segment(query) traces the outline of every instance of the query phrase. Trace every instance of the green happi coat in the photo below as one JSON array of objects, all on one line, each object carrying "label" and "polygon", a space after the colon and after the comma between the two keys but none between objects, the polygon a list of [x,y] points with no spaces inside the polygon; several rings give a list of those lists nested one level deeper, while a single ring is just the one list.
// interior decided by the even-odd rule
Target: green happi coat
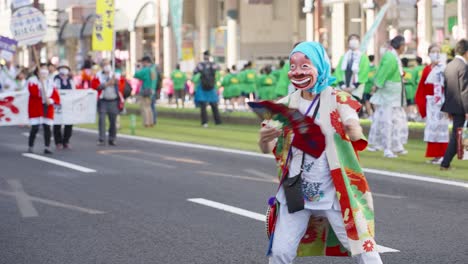
[{"label": "green happi coat", "polygon": [[277,81],[276,86],[276,93],[277,97],[283,97],[287,95],[288,95],[288,87],[290,83],[290,81],[288,77],[288,72],[290,68],[290,63],[288,62],[290,61],[286,62],[282,69],[279,69]]},{"label": "green happi coat", "polygon": [[239,85],[240,82],[238,78],[237,74],[234,74],[230,73],[226,75],[225,75],[222,80],[222,86],[224,87],[223,94],[223,98],[228,99],[238,97],[241,95],[241,91]]},{"label": "green happi coat", "polygon": [[412,68],[404,67],[403,69],[405,74],[404,75],[403,79],[406,92],[406,97],[409,102],[414,103],[414,100],[417,86],[416,82],[417,78],[416,79],[417,72]]},{"label": "green happi coat", "polygon": [[252,93],[256,93],[257,89],[256,85],[257,81],[257,74],[255,70],[251,69],[242,70],[240,74],[239,72],[239,77],[241,84],[241,89],[243,93],[248,94]]},{"label": "green happi coat", "polygon": [[258,79],[257,88],[258,86],[258,95],[259,99],[264,100],[273,100],[277,98],[275,89],[276,79],[273,75],[274,74],[265,74],[260,76]]},{"label": "green happi coat", "polygon": [[[374,239],[374,212],[372,196],[366,179],[361,168],[356,152],[365,149],[368,142],[364,139],[351,142],[345,132],[342,121],[349,117],[358,118],[356,113],[360,108],[360,104],[347,93],[338,91],[330,87],[320,93],[320,106],[317,118],[320,120],[320,127],[327,143],[325,150],[332,179],[336,189],[336,195],[339,201],[350,248],[348,252],[341,244],[332,229],[327,219],[323,217],[311,216],[307,230],[298,248],[298,256],[317,256],[321,255],[334,256],[347,256],[359,254],[366,252],[377,251],[376,243]],[[284,168],[291,142],[293,131],[284,125],[288,121],[278,120],[283,122],[283,131],[277,142],[274,152],[279,169],[279,177],[281,177]],[[301,95],[301,91],[297,91],[278,101],[291,108],[298,109]]]},{"label": "green happi coat", "polygon": [[[363,52],[360,57],[359,65],[358,78],[358,83],[361,84],[365,84],[368,80],[368,78],[370,63],[368,58]],[[345,72],[342,68],[343,58],[344,60],[344,54],[340,59],[338,64],[333,75],[337,78],[335,84],[338,85],[345,83]]]},{"label": "green happi coat", "polygon": [[396,107],[400,106],[406,102],[401,102],[402,94],[402,78],[401,76],[402,72],[400,70],[400,61],[397,54],[393,51],[387,51],[382,58],[375,76],[375,85],[378,88],[375,94],[371,98],[370,102],[376,105],[387,106],[392,106]]}]

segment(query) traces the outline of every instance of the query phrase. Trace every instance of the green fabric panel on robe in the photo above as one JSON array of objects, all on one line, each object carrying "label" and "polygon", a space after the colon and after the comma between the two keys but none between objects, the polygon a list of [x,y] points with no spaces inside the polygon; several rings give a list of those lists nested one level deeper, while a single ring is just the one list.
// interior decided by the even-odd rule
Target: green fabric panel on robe
[{"label": "green fabric panel on robe", "polygon": [[[358,182],[353,178],[353,182],[352,184],[349,177],[354,175],[350,175],[350,171],[354,174],[363,174],[363,171],[357,158],[354,152],[354,150],[350,142],[343,140],[339,134],[335,134],[334,139],[336,146],[338,157],[340,161],[342,173],[348,177],[344,178],[347,188],[348,194],[350,198],[351,206],[353,209],[357,208],[361,209],[366,219],[373,228],[374,224],[374,212],[368,204],[368,200],[363,197],[364,193],[360,189],[364,186],[360,186]],[[372,237],[370,233],[359,239]]]},{"label": "green fabric panel on robe", "polygon": [[384,85],[386,81],[389,81],[397,83],[397,82],[401,82],[401,78],[397,59],[394,54],[393,54],[389,51],[387,51],[382,58],[377,71],[375,78],[375,85],[381,89]]},{"label": "green fabric panel on robe", "polygon": [[406,96],[408,100],[414,100],[415,95],[416,91],[415,76],[417,73],[414,69],[405,67],[403,69],[405,73],[404,78],[404,83],[406,92]]},{"label": "green fabric panel on robe", "polygon": [[373,86],[374,86],[374,79],[377,69],[378,68],[374,65],[373,65],[369,67],[368,80],[365,85],[364,93],[366,94],[370,94]]}]

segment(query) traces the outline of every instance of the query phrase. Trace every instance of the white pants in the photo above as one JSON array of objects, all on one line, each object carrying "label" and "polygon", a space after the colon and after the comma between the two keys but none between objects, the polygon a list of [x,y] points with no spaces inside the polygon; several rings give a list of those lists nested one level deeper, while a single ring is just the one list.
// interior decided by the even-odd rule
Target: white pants
[{"label": "white pants", "polygon": [[[292,263],[296,256],[299,243],[306,231],[309,219],[311,215],[327,217],[327,218],[337,237],[344,247],[348,249],[349,245],[347,236],[341,212],[336,210],[314,210],[314,211],[305,209],[301,211],[291,214],[287,211],[287,206],[282,204],[279,213],[276,224],[273,241],[272,249],[272,253],[269,259],[269,264],[288,264]],[[382,264],[379,254],[376,252],[370,252],[357,255],[356,258],[358,264]]]},{"label": "white pants", "polygon": [[406,144],[408,139],[408,127],[406,113],[403,107],[380,106],[376,106],[369,134],[369,144],[373,146],[382,148],[386,151],[395,152],[399,152],[404,150],[404,144]]}]

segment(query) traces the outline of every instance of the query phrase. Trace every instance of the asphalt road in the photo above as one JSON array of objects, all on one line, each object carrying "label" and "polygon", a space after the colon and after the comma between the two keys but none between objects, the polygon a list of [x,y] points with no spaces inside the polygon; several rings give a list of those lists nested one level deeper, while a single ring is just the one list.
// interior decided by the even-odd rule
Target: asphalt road
[{"label": "asphalt road", "polygon": [[[28,157],[23,155],[27,147],[27,128],[0,127],[0,264],[75,264],[101,263],[105,264],[158,263],[268,263],[265,255],[267,244],[264,223],[253,218],[260,216],[256,213],[249,217],[192,202],[187,199],[199,198],[227,205],[261,214],[265,211],[267,198],[275,193],[276,185],[273,181],[275,173],[273,159],[121,138],[116,147],[97,147],[95,134],[76,131],[72,139],[72,150],[58,152],[47,157],[88,168],[92,172],[83,172],[65,165],[59,165],[36,159],[42,157],[42,138],[38,138],[36,146],[37,156]],[[383,263],[468,263],[468,188],[385,176],[367,174],[374,196],[377,242],[381,245],[401,251],[382,254]],[[350,258],[321,258],[300,258],[296,263],[356,263]]]}]

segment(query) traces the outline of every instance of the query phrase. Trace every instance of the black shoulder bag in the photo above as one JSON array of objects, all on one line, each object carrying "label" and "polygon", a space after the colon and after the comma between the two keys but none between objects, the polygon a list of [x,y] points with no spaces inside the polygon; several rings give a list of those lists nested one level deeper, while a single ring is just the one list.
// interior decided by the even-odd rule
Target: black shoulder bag
[{"label": "black shoulder bag", "polygon": [[[303,151],[302,157],[301,166],[299,174],[295,176],[290,178],[287,175],[283,182],[283,188],[285,193],[286,201],[289,213],[294,213],[300,211],[304,209],[304,203],[305,205],[302,189],[302,176],[304,164],[305,157],[305,153]],[[312,117],[314,121],[320,106],[320,101],[319,101]]]}]

